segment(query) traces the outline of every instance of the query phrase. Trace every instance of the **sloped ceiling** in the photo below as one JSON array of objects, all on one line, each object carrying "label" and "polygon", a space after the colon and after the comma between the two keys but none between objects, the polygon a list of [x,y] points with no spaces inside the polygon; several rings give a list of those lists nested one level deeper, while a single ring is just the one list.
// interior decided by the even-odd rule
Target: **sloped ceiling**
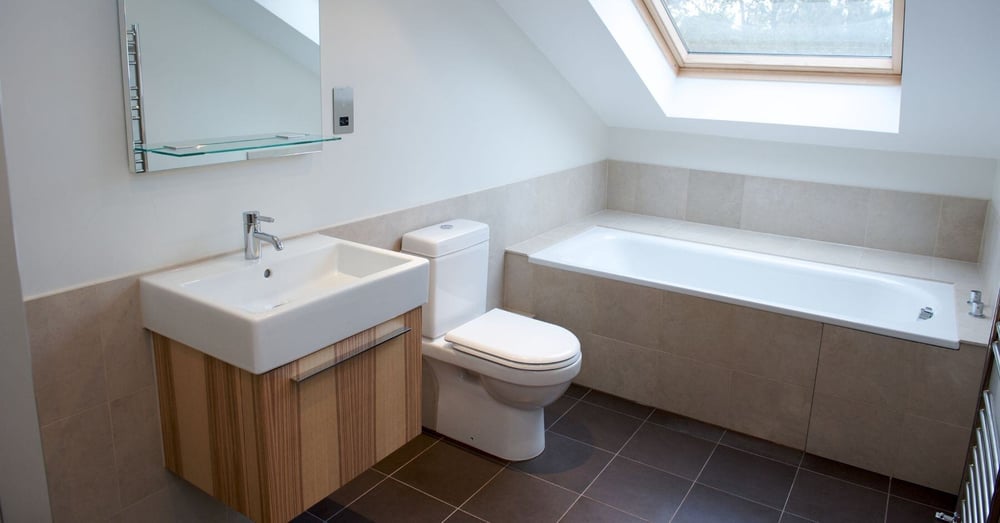
[{"label": "sloped ceiling", "polygon": [[1000,3],[993,0],[970,0],[959,2],[911,0],[906,6],[900,133],[896,134],[719,121],[667,118],[588,1],[581,0],[495,0],[609,126],[797,143],[1000,159],[1000,33],[994,25],[1000,18]]}]

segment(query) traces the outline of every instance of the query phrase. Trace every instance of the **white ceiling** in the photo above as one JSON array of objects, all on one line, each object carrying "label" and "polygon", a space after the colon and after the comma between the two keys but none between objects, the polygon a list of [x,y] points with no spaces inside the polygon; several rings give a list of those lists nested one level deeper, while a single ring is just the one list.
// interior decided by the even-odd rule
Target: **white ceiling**
[{"label": "white ceiling", "polygon": [[796,143],[988,158],[1000,158],[1000,35],[994,24],[1000,17],[1000,3],[995,0],[968,0],[961,2],[914,0],[906,4],[902,92],[899,134],[726,121],[673,118],[666,116],[588,0],[496,0],[608,126]]}]

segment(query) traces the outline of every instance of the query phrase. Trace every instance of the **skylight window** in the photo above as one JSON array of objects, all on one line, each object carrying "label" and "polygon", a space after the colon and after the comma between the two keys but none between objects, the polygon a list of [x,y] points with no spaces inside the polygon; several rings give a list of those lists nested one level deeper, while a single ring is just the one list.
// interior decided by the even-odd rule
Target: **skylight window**
[{"label": "skylight window", "polygon": [[669,56],[680,70],[734,70],[818,72],[827,73],[860,73],[899,76],[901,63],[904,0],[642,0],[663,40]]}]

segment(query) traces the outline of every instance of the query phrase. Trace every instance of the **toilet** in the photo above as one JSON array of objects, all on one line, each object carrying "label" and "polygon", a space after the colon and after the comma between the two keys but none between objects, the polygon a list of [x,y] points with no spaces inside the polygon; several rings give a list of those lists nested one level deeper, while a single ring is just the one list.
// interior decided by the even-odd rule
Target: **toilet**
[{"label": "toilet", "polygon": [[426,428],[503,459],[518,461],[534,458],[544,450],[544,407],[560,397],[580,371],[581,357],[579,340],[564,328],[499,309],[486,310],[487,278],[489,255],[489,228],[486,224],[464,219],[455,219],[404,234],[401,250],[430,260],[430,300],[423,308],[422,422]]}]

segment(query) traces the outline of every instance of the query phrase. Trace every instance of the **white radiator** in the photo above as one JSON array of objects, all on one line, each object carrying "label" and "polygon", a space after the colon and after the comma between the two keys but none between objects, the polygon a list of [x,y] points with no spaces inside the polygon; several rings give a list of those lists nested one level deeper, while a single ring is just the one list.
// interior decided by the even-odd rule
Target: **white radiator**
[{"label": "white radiator", "polygon": [[[997,443],[1000,432],[996,423],[999,418],[997,408],[1000,391],[1000,342],[994,340],[991,345],[992,361],[987,387],[984,391],[972,444],[971,455],[966,481],[960,493],[959,510],[960,521],[964,523],[988,523],[991,519],[990,509],[996,486],[997,473],[1000,468],[1000,448]],[[1000,333],[1000,322],[996,330]]]}]

